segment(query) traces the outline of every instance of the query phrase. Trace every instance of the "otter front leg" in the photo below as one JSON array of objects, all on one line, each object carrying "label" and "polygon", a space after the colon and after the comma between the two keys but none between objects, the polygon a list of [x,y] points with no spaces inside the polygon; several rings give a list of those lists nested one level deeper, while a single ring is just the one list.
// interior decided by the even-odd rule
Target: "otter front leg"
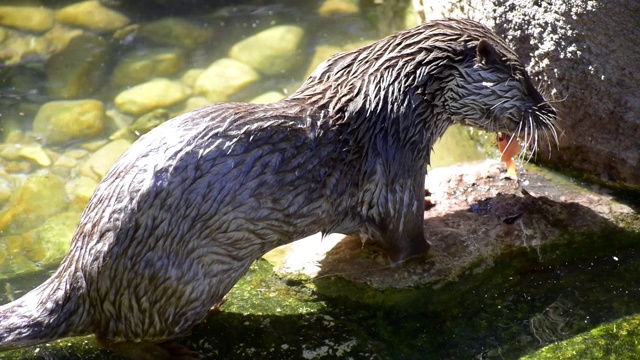
[{"label": "otter front leg", "polygon": [[419,174],[414,177],[382,182],[371,184],[376,190],[372,192],[377,195],[373,200],[372,208],[365,217],[365,224],[367,235],[384,246],[394,264],[398,264],[408,259],[422,255],[429,250],[430,244],[425,238],[423,229],[425,200],[424,175]]}]

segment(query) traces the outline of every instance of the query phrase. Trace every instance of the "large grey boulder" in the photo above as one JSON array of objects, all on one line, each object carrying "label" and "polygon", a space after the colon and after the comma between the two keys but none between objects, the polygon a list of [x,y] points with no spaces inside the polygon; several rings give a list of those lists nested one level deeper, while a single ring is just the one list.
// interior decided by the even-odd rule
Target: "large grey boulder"
[{"label": "large grey boulder", "polygon": [[636,0],[584,1],[558,0],[552,1],[496,0],[459,0],[435,2],[416,7],[428,18],[452,16],[470,17],[495,28],[516,50],[527,65],[534,79],[559,111],[561,136],[558,148],[542,146],[539,159],[564,168],[569,167],[595,176],[607,181],[640,187],[640,77],[640,2]]}]

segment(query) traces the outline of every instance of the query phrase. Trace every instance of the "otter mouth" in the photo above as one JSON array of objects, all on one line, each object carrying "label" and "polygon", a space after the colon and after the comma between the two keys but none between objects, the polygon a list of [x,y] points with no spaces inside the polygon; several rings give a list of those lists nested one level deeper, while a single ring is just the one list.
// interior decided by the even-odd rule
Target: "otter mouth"
[{"label": "otter mouth", "polygon": [[552,143],[558,144],[558,135],[555,127],[556,113],[552,106],[545,102],[527,109],[523,113],[520,121],[508,121],[507,130],[498,132],[497,137],[498,145],[503,159],[512,157],[518,154],[521,159],[526,159],[527,162],[531,160],[539,146],[542,139],[551,148]]}]

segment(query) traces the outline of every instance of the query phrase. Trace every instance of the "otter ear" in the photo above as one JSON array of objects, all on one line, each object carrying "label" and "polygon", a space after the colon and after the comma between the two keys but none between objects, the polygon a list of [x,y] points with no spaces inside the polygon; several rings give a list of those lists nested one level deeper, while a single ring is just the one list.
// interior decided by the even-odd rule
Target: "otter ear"
[{"label": "otter ear", "polygon": [[478,43],[476,53],[478,63],[485,64],[500,63],[500,57],[498,52],[487,40],[481,39]]}]

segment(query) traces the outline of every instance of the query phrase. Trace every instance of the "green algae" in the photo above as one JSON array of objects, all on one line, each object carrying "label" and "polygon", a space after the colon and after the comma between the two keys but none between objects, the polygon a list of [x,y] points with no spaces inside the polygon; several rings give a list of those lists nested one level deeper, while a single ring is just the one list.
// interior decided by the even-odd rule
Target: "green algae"
[{"label": "green algae", "polygon": [[545,360],[582,359],[636,359],[640,353],[640,315],[635,315],[602,325],[588,332],[567,340],[550,345],[532,354],[524,356],[522,359],[527,360]]},{"label": "green algae", "polygon": [[[553,343],[577,336],[574,340],[558,343],[541,354],[563,348],[588,358],[597,358],[599,354],[625,354],[626,349],[632,350],[638,335],[634,325],[640,312],[640,282],[637,278],[640,268],[640,234],[611,227],[598,234],[582,234],[540,247],[514,249],[492,260],[481,260],[461,274],[456,281],[414,288],[378,290],[363,284],[355,284],[336,276],[317,279],[283,279],[276,275],[267,261],[260,260],[253,264],[245,277],[233,288],[219,312],[215,312],[179,342],[211,359],[296,358],[409,359],[518,358]],[[2,354],[4,358],[38,359],[46,358],[91,359],[109,358],[109,353],[96,347],[91,338],[76,338]],[[598,343],[599,351],[589,355],[584,341]],[[596,340],[580,340],[590,334],[598,335]],[[630,316],[629,322],[615,320]]]}]

